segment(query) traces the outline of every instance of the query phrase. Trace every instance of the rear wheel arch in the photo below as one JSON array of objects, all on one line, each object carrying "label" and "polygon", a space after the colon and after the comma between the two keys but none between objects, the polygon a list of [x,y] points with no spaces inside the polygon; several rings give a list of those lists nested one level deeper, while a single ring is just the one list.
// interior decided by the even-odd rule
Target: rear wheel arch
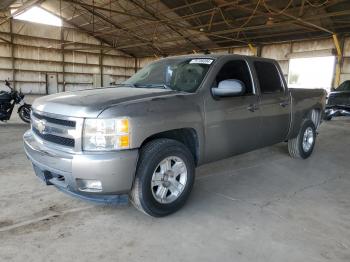
[{"label": "rear wheel arch", "polygon": [[309,118],[314,124],[316,129],[320,126],[321,122],[321,118],[322,114],[321,113],[321,109],[317,108],[312,109],[309,113]]},{"label": "rear wheel arch", "polygon": [[321,123],[321,119],[322,113],[320,112],[322,112],[320,108],[316,107],[307,112],[303,119],[308,119],[312,121],[315,126],[316,130],[318,128]]}]

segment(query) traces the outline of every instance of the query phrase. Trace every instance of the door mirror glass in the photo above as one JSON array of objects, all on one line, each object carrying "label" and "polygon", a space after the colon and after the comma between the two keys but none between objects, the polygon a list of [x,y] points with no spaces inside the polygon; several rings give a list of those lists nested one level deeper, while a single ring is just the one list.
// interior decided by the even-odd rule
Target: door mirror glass
[{"label": "door mirror glass", "polygon": [[239,80],[235,79],[228,79],[220,82],[219,83],[217,89],[216,87],[212,88],[212,92],[214,96],[223,97],[239,96],[244,94],[245,92],[245,86],[243,82]]}]

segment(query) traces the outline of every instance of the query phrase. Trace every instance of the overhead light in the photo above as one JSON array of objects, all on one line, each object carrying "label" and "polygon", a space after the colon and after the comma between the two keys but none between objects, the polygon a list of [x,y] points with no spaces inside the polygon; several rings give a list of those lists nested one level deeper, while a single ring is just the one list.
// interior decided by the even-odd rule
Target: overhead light
[{"label": "overhead light", "polygon": [[274,18],[272,17],[268,17],[267,22],[266,20],[266,25],[270,25],[274,24]]}]

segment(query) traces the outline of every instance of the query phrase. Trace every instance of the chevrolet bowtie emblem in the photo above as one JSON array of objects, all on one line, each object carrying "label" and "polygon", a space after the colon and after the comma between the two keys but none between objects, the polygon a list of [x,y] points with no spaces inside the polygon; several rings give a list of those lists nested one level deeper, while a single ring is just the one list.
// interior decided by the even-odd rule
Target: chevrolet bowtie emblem
[{"label": "chevrolet bowtie emblem", "polygon": [[44,133],[46,126],[46,121],[44,120],[39,120],[37,124],[37,128],[40,133]]}]

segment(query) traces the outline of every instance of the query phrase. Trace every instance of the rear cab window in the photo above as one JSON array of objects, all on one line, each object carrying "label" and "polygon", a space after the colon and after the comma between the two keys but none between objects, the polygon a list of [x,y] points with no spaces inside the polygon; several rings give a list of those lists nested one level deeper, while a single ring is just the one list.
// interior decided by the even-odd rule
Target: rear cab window
[{"label": "rear cab window", "polygon": [[271,62],[261,61],[254,61],[254,66],[258,80],[261,94],[268,94],[281,93],[285,92],[282,80],[280,76],[280,74],[275,64]]}]

